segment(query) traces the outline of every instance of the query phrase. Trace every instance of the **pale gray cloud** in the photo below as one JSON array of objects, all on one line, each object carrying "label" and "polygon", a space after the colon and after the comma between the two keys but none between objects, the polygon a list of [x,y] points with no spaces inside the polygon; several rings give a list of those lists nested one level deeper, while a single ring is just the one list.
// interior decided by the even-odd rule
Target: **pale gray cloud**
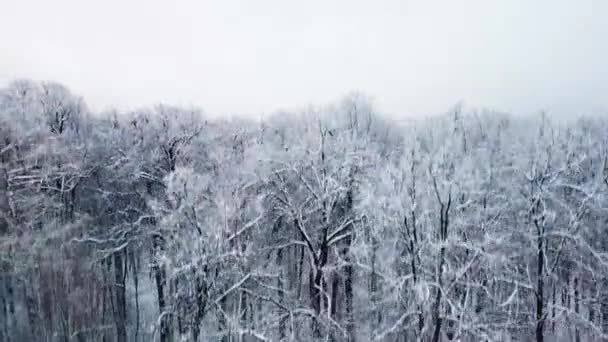
[{"label": "pale gray cloud", "polygon": [[101,1],[65,0],[2,0],[0,14],[0,81],[18,77],[58,80],[84,96],[95,109],[113,105],[126,108],[162,101],[186,105],[197,105],[217,114],[269,112],[279,108],[333,100],[354,88],[369,94],[383,111],[398,115],[441,112],[461,99],[470,104],[517,112],[528,112],[544,109],[554,111],[605,110],[608,106],[608,43],[608,2],[601,0],[407,1],[345,1],[226,0],[208,1],[109,0]]}]

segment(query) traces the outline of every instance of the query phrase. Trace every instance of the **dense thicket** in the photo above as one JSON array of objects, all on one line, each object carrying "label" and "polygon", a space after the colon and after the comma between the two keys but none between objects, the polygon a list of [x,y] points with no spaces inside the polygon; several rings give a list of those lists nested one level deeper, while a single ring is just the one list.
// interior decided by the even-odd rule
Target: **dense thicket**
[{"label": "dense thicket", "polygon": [[163,105],[125,113],[90,113],[82,99],[58,84],[17,81],[0,91],[0,341],[462,341],[608,341],[608,120],[598,117],[556,121],[547,116],[519,118],[497,113],[463,112],[459,107],[445,115],[398,125],[375,114],[365,97],[353,95],[334,105],[298,113],[277,114],[262,121],[206,120],[199,111]]}]

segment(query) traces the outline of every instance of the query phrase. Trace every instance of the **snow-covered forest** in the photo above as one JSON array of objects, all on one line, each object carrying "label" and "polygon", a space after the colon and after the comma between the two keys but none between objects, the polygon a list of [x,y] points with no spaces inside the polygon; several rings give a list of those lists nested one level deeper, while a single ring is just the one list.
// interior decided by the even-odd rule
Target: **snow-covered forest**
[{"label": "snow-covered forest", "polygon": [[350,341],[608,341],[608,117],[576,117],[558,120],[549,114],[524,117],[456,107],[442,115],[401,122],[377,114],[366,96],[352,94],[333,104],[273,115],[260,120],[207,118],[200,110],[163,105],[126,112],[91,112],[83,99],[60,84],[19,80],[0,91],[0,341],[143,341]]}]

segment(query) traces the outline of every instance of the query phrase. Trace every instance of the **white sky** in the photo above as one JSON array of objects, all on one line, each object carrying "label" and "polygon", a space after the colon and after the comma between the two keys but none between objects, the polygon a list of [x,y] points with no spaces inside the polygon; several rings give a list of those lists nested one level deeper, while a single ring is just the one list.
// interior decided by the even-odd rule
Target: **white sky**
[{"label": "white sky", "polygon": [[198,105],[211,114],[258,113],[336,100],[351,90],[359,90],[371,96],[381,111],[396,115],[413,115],[442,112],[461,100],[468,104],[515,112],[532,112],[544,109],[555,112],[608,111],[608,0],[463,0],[457,1],[417,0],[385,1],[329,0],[165,0],[0,0],[0,82],[19,77],[62,82],[84,97],[95,110],[109,107],[130,108],[162,101],[180,105]]}]

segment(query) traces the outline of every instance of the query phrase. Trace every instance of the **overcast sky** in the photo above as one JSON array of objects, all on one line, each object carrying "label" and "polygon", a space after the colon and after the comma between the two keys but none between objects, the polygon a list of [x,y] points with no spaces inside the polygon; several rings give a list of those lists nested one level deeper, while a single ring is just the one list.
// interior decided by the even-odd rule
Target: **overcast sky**
[{"label": "overcast sky", "polygon": [[199,106],[212,114],[252,114],[334,100],[352,90],[359,90],[371,96],[381,111],[395,115],[417,115],[442,112],[460,100],[470,105],[515,112],[556,111],[608,111],[608,0],[473,0],[469,1],[397,0],[371,1],[343,0],[165,0],[0,0],[0,82],[19,77],[60,81],[84,97],[95,110],[110,107],[129,108],[160,102]]}]

